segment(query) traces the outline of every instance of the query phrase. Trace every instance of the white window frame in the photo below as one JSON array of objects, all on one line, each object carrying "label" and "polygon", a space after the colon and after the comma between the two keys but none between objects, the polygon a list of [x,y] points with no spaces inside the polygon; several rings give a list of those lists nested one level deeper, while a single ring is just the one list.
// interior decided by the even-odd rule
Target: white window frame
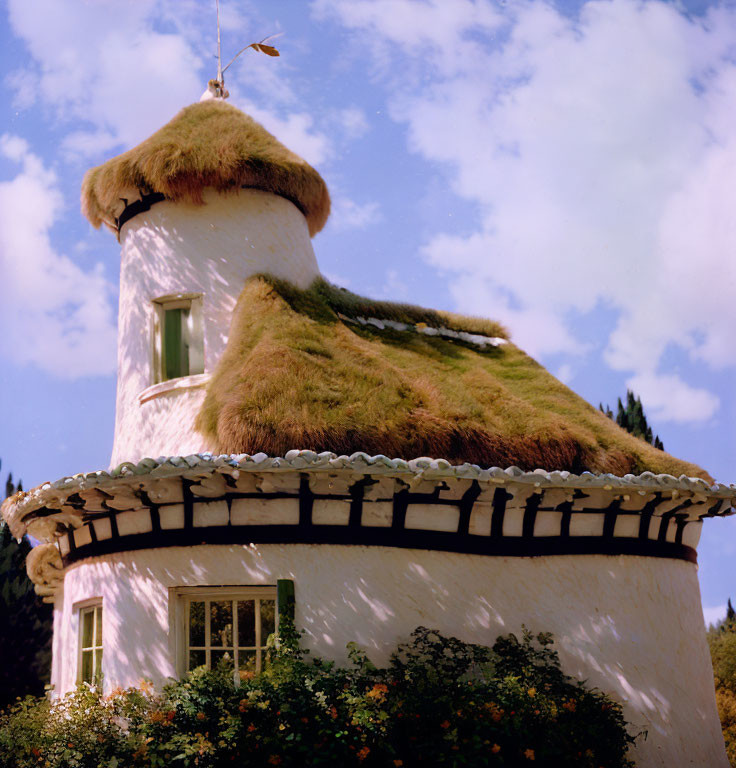
[{"label": "white window frame", "polygon": [[[97,666],[96,662],[98,653],[101,657],[100,666],[100,676],[103,676],[104,652],[104,620],[103,601],[101,597],[95,597],[74,604],[73,610],[77,623],[77,668],[76,679],[78,684],[85,682],[92,684],[102,682],[95,679],[94,672]],[[83,646],[84,615],[92,613],[93,633],[91,646]],[[83,651],[92,651],[92,659],[93,679],[86,682],[83,678]],[[97,638],[98,626],[96,614],[99,609],[100,615],[99,625],[102,637]]]},{"label": "white window frame", "polygon": [[[278,630],[279,619],[277,586],[220,586],[178,587],[170,589],[170,613],[175,630],[175,647],[177,675],[182,678],[188,671],[189,655],[190,648],[189,643],[189,604],[193,602],[205,602],[205,643],[204,647],[207,668],[211,670],[211,650],[222,650],[211,643],[210,628],[210,613],[207,607],[209,602],[236,601],[255,600],[256,634],[255,640],[256,662],[256,671],[262,670],[262,655],[268,638],[261,635],[260,609],[259,600],[272,600],[274,604],[274,631]],[[238,658],[238,625],[237,608],[233,604],[233,625],[232,629],[234,677],[237,683],[239,679]]]},{"label": "white window frame", "polygon": [[[151,356],[152,384],[156,384],[169,381],[179,381],[204,373],[204,335],[203,312],[203,295],[198,293],[177,293],[158,297],[152,300],[153,310],[152,318],[151,349]],[[165,362],[163,358],[163,338],[164,316],[165,311],[171,309],[189,309],[189,334],[190,338],[189,357],[189,375],[172,380],[165,378]]]}]

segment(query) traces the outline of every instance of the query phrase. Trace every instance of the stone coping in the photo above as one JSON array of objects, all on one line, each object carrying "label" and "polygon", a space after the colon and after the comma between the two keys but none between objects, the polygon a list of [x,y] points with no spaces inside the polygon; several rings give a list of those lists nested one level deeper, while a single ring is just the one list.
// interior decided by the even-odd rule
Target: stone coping
[{"label": "stone coping", "polygon": [[[149,482],[177,476],[196,481],[202,487],[219,476],[237,477],[243,472],[278,476],[284,473],[300,473],[371,478],[392,477],[402,481],[411,490],[428,483],[436,485],[444,481],[477,481],[481,487],[517,486],[527,488],[531,494],[550,489],[585,492],[600,491],[614,499],[636,495],[642,498],[656,494],[690,508],[690,519],[735,513],[736,485],[709,484],[702,479],[645,473],[620,477],[614,475],[537,470],[529,472],[516,468],[483,468],[471,464],[453,465],[445,460],[424,457],[410,460],[392,459],[382,455],[370,456],[364,453],[341,456],[328,452],[318,453],[308,450],[291,450],[283,457],[270,457],[265,454],[215,455],[208,453],[169,457],[145,458],[136,463],[125,462],[111,470],[80,474],[45,483],[5,500],[0,511],[16,537],[27,533],[29,523],[42,516],[64,525],[79,526],[86,505],[84,497],[93,494],[104,509],[118,510],[133,509],[140,505],[140,493]],[[54,540],[54,534],[49,530],[46,541]]]}]

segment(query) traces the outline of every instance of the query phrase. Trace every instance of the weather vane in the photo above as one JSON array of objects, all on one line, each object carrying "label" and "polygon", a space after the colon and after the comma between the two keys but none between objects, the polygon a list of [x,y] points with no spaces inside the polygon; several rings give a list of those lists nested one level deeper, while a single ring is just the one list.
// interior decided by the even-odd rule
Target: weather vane
[{"label": "weather vane", "polygon": [[248,44],[239,51],[236,54],[224,68],[222,67],[221,48],[220,21],[219,12],[219,0],[215,0],[216,8],[217,30],[217,78],[209,80],[207,89],[203,95],[201,100],[218,99],[228,99],[229,93],[225,88],[224,79],[224,75],[227,70],[241,54],[251,48],[256,51],[276,58],[280,55],[277,49],[267,43],[283,33],[278,33],[267,37],[260,41]]}]

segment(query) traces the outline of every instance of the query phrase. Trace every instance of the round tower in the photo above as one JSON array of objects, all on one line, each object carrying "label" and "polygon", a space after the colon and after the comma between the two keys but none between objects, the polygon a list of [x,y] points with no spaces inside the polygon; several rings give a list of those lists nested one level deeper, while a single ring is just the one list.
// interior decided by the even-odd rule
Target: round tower
[{"label": "round tower", "polygon": [[141,145],[88,172],[83,184],[82,209],[93,225],[107,224],[121,242],[121,260],[118,341],[118,377],[115,433],[111,464],[164,455],[197,453],[214,447],[193,426],[204,397],[205,386],[227,343],[233,310],[247,278],[263,272],[305,289],[320,275],[310,238],[323,227],[329,213],[329,193],[320,175],[244,113],[218,99],[192,104]]}]

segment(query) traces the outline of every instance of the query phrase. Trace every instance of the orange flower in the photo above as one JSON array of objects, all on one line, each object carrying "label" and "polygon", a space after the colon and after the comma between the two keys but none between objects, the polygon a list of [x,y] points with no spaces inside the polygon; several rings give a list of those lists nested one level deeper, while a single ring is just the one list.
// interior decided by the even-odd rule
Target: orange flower
[{"label": "orange flower", "polygon": [[256,730],[256,726],[251,723],[251,724],[248,725],[247,730],[247,731],[251,733],[255,731]]},{"label": "orange flower", "polygon": [[271,765],[278,765],[282,762],[282,758],[280,756],[276,755],[271,755],[268,759],[268,763]]},{"label": "orange flower", "polygon": [[440,724],[440,726],[441,728],[446,729],[450,727],[450,723],[447,719]]},{"label": "orange flower", "polygon": [[393,762],[393,764],[395,767],[396,768],[400,768],[404,765],[403,760],[397,759],[396,758]]},{"label": "orange flower", "polygon": [[575,701],[571,699],[571,700],[567,701],[562,704],[562,707],[568,711],[573,712],[575,712],[576,708],[576,705]]},{"label": "orange flower", "polygon": [[332,719],[337,719],[338,715],[338,711],[334,705],[330,707],[330,712]]},{"label": "orange flower", "polygon": [[153,723],[158,723],[164,721],[164,716],[162,712],[157,710],[152,712],[150,716],[150,721]]},{"label": "orange flower", "polygon": [[367,758],[370,752],[370,748],[364,745],[357,753],[357,758],[361,762]]},{"label": "orange flower", "polygon": [[389,688],[385,684],[379,683],[373,686],[366,694],[367,697],[375,700],[379,702],[379,703],[384,701]]},{"label": "orange flower", "polygon": [[534,697],[536,694],[537,693],[536,688],[532,687],[530,688],[529,688],[527,692],[530,697]]},{"label": "orange flower", "polygon": [[526,749],[523,754],[526,759],[533,761],[535,760],[535,753],[533,749]]},{"label": "orange flower", "polygon": [[198,712],[196,716],[197,720],[201,721],[205,720],[206,716],[203,712]]},{"label": "orange flower", "polygon": [[495,754],[499,753],[501,750],[501,746],[496,743],[494,743],[491,748],[491,753]]}]

